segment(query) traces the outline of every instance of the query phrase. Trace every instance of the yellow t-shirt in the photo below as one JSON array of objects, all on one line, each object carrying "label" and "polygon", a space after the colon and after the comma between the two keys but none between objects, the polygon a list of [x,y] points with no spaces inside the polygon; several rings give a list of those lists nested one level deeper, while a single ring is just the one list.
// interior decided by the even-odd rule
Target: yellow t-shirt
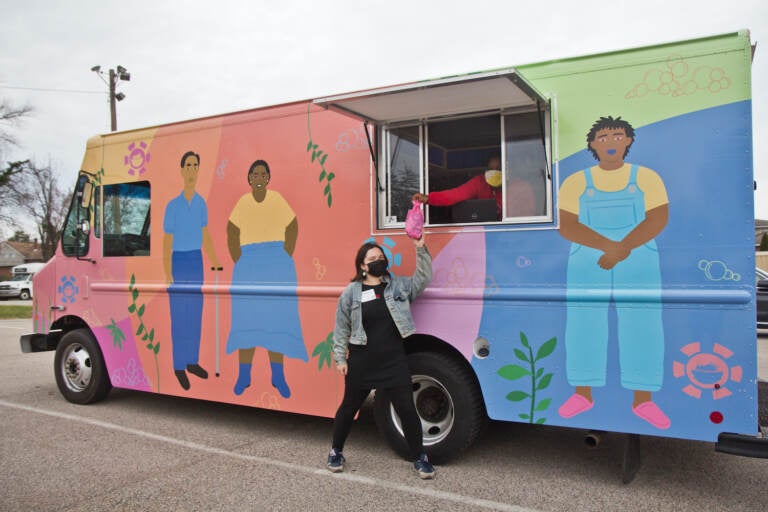
[{"label": "yellow t-shirt", "polygon": [[[649,211],[657,207],[669,203],[664,183],[656,172],[646,167],[638,166],[636,181],[638,187],[644,194],[645,211]],[[632,164],[626,163],[620,168],[610,171],[603,170],[598,166],[591,167],[591,174],[595,188],[601,191],[612,192],[624,189],[628,183]],[[559,209],[578,215],[579,211],[579,199],[586,188],[586,178],[583,170],[568,177],[561,186],[559,192]]]},{"label": "yellow t-shirt", "polygon": [[240,230],[240,246],[254,243],[277,241],[285,242],[285,231],[287,227],[295,218],[295,214],[282,195],[275,191],[268,190],[264,200],[260,203],[255,200],[250,192],[239,199],[228,220]]}]

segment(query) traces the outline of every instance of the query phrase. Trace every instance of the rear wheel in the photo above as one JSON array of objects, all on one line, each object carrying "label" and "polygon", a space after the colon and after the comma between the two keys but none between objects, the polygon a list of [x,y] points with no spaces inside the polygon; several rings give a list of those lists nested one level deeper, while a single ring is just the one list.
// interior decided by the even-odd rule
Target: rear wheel
[{"label": "rear wheel", "polygon": [[54,368],[57,385],[61,393],[68,401],[79,404],[87,404],[103,400],[111,389],[111,385],[100,348],[90,333],[85,329],[78,329],[66,333],[61,339],[57,347],[54,362]]},{"label": "rear wheel", "polygon": [[[432,352],[418,352],[408,356],[412,377],[414,402],[421,420],[425,450],[432,462],[441,463],[457,456],[472,444],[481,433],[487,421],[484,405],[479,387],[469,368],[460,360],[447,354]],[[389,400],[376,395],[374,410],[377,425],[391,447],[402,456],[407,457],[409,451],[404,436],[400,420]]]}]

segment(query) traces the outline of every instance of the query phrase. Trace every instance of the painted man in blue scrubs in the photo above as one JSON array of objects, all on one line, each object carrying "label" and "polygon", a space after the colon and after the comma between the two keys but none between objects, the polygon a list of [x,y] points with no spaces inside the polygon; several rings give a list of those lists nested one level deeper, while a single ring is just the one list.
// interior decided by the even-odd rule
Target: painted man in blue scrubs
[{"label": "painted man in blue scrubs", "polygon": [[163,264],[168,288],[171,319],[171,330],[174,372],[182,388],[187,391],[191,386],[186,372],[206,380],[209,373],[199,365],[199,356],[203,300],[202,290],[203,274],[202,247],[214,267],[220,267],[207,226],[208,219],[206,202],[195,190],[198,177],[200,158],[194,151],[188,151],[181,157],[181,176],[183,180],[183,191],[167,204],[164,217]]},{"label": "painted man in blue scrubs", "polygon": [[[670,428],[670,420],[652,399],[651,392],[661,390],[663,375],[664,341],[662,318],[660,263],[655,238],[666,226],[668,219],[668,200],[665,187],[659,175],[651,169],[624,162],[636,134],[629,122],[608,116],[596,121],[587,136],[588,148],[600,164],[577,172],[567,178],[560,187],[560,234],[572,242],[567,269],[567,311],[565,341],[567,379],[576,391],[558,410],[562,417],[569,418],[593,408],[592,388],[605,386],[609,330],[608,311],[612,299],[616,308],[621,386],[633,391],[632,412],[658,429]],[[594,300],[596,293],[604,300]]]}]

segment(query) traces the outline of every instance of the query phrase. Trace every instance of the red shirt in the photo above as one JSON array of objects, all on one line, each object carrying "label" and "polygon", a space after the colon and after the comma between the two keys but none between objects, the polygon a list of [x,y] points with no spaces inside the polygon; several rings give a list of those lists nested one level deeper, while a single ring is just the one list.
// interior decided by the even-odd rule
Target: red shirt
[{"label": "red shirt", "polygon": [[[496,199],[498,212],[502,212],[502,193],[501,188],[493,189],[486,181],[484,175],[479,175],[457,187],[441,191],[432,192],[428,193],[428,204],[435,206],[450,206],[468,199]],[[520,179],[514,178],[508,183],[507,192],[509,199],[508,216],[530,216],[535,215],[535,199],[533,191],[527,181]]]}]

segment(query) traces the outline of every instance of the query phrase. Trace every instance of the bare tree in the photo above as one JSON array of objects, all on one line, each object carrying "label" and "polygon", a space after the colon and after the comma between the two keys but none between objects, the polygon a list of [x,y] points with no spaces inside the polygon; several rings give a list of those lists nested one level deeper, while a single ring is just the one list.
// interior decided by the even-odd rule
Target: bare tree
[{"label": "bare tree", "polygon": [[4,196],[3,213],[8,217],[10,211],[13,217],[26,216],[36,224],[44,260],[48,259],[54,254],[61,227],[71,200],[71,192],[66,192],[60,184],[58,176],[50,164],[42,166],[30,161],[20,162],[19,169],[7,183],[4,188]]},{"label": "bare tree", "polygon": [[33,110],[31,106],[15,106],[4,100],[0,101],[0,148],[6,146],[17,145],[16,139],[8,128],[15,125],[24,117],[30,114]]}]

